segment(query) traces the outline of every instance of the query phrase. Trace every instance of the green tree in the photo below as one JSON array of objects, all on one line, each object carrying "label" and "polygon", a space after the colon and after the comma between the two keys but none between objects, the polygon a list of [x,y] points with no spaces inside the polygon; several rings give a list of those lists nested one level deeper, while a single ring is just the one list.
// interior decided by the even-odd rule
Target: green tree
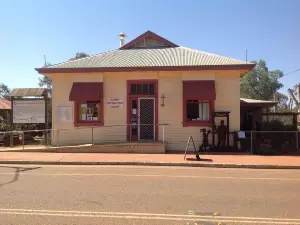
[{"label": "green tree", "polygon": [[278,105],[276,106],[279,112],[292,112],[293,110],[293,102],[291,98],[284,94],[279,92],[277,92],[275,96],[276,96],[276,97],[275,101],[278,102]]},{"label": "green tree", "polygon": [[8,93],[9,94],[10,92],[10,88],[6,85],[2,83],[0,85],[0,98],[2,98],[9,99]]},{"label": "green tree", "polygon": [[86,53],[82,52],[77,52],[75,56],[75,57],[69,59],[69,61],[70,61],[82,58],[89,57],[90,55]]},{"label": "green tree", "polygon": [[[48,93],[51,98],[52,94],[52,79],[49,77],[42,75],[42,77],[39,77],[38,80],[39,80],[38,82],[38,86],[41,87],[47,88]],[[52,65],[51,63],[47,62],[45,66],[43,67],[48,67]]]},{"label": "green tree", "polygon": [[296,110],[300,109],[300,97],[299,98],[295,97],[299,95],[300,96],[300,93],[297,92],[300,92],[300,87],[298,83],[294,88],[289,88],[288,91],[289,94],[291,99],[292,100],[294,105],[295,105],[295,109],[298,109]]},{"label": "green tree", "polygon": [[[48,109],[48,120],[51,124],[52,122],[52,90],[52,79],[49,77],[42,75],[42,77],[39,77],[38,80],[38,86],[41,87],[46,88],[48,93],[49,98],[48,99],[47,105]],[[52,65],[51,63],[47,62],[44,66],[44,67],[48,67]]]},{"label": "green tree", "polygon": [[258,62],[254,61],[256,64],[255,68],[243,77],[241,79],[241,87],[240,91],[241,93],[241,97],[248,98],[263,100],[274,100],[274,97],[278,90],[284,86],[279,80],[283,75],[283,71],[277,70],[269,71],[265,61],[261,59]]}]

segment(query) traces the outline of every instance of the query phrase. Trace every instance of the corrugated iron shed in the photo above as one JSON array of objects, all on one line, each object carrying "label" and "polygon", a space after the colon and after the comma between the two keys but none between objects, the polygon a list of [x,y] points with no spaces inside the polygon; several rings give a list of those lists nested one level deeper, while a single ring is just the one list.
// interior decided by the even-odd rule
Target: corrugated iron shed
[{"label": "corrugated iron shed", "polygon": [[254,99],[240,98],[241,101],[245,103],[252,104],[257,104],[255,103],[264,104],[278,104],[278,102],[272,101],[260,100]]}]

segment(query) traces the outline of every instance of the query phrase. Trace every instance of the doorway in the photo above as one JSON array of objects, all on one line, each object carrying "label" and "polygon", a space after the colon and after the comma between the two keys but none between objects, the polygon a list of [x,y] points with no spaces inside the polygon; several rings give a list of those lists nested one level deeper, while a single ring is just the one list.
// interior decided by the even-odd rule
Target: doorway
[{"label": "doorway", "polygon": [[139,140],[155,140],[155,98],[139,98],[138,101],[139,102],[138,107],[138,134]]},{"label": "doorway", "polygon": [[127,136],[128,141],[138,141],[157,140],[158,134],[158,128],[157,124],[158,118],[158,110],[157,91],[158,93],[157,84],[157,80],[129,80],[127,87],[127,101],[128,105],[127,112]]}]

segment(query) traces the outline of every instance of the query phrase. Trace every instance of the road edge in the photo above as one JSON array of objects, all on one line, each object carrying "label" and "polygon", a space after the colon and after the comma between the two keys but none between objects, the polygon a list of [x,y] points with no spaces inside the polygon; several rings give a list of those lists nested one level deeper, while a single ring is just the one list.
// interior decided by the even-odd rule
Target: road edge
[{"label": "road edge", "polygon": [[140,161],[136,162],[132,161],[117,162],[113,161],[98,161],[100,162],[94,161],[85,162],[73,161],[26,161],[10,160],[6,161],[1,159],[0,164],[12,164],[35,165],[95,165],[93,166],[100,165],[122,165],[127,166],[125,165],[142,166],[165,166],[188,167],[197,167],[220,168],[239,168],[262,169],[300,169],[300,165],[269,165],[261,164],[263,165],[247,164],[235,164],[219,163],[215,163],[209,164],[203,163],[169,162],[144,162]]}]

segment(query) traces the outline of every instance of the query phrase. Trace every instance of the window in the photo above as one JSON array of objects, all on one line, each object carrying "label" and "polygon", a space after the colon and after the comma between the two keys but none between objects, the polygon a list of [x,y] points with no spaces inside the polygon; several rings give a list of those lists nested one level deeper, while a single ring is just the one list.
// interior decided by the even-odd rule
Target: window
[{"label": "window", "polygon": [[210,119],[210,103],[209,101],[197,100],[188,100],[187,103],[187,120],[190,121],[209,121]]},{"label": "window", "polygon": [[150,95],[154,94],[154,84],[131,84],[130,87],[130,94],[152,94]]},{"label": "window", "polygon": [[71,90],[69,96],[69,101],[74,101],[74,127],[85,126],[104,126],[103,99],[103,82],[74,82]]},{"label": "window", "polygon": [[183,81],[183,126],[211,126],[212,120],[212,115],[211,115],[214,110],[214,102],[216,98],[215,85],[215,80],[194,80],[192,81]]},{"label": "window", "polygon": [[80,122],[97,121],[101,121],[100,108],[100,103],[99,101],[97,102],[91,102],[83,103],[79,104],[79,120]]}]

